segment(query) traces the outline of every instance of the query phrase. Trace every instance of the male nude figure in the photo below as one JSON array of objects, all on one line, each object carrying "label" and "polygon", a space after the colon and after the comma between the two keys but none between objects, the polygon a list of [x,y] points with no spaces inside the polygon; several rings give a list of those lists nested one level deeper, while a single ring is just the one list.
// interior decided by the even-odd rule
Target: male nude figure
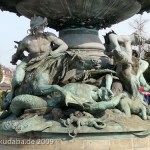
[{"label": "male nude figure", "polygon": [[[18,47],[16,52],[12,57],[11,63],[15,66],[17,62],[20,58],[22,62],[17,66],[16,72],[12,81],[12,87],[10,96],[8,97],[9,101],[11,101],[14,95],[14,91],[16,86],[20,85],[24,79],[25,75],[25,71],[26,65],[34,64],[34,63],[46,58],[49,55],[54,56],[58,54],[58,53],[62,53],[68,49],[68,46],[60,39],[55,36],[51,33],[44,32],[44,30],[48,23],[47,22],[47,18],[38,17],[34,16],[35,17],[31,18],[30,25],[31,29],[30,30],[31,34],[30,34],[24,38],[20,43],[19,41]],[[28,56],[21,59],[24,51],[27,51],[29,55]],[[57,49],[53,51],[52,46],[53,43],[59,47]]]},{"label": "male nude figure", "polygon": [[142,36],[137,32],[135,32],[130,35],[119,35],[115,34],[115,32],[113,31],[107,34],[109,37],[110,45],[112,50],[121,51],[123,50],[126,51],[127,54],[126,54],[130,63],[132,63],[132,45],[139,45],[143,43],[144,42],[146,42],[146,39],[143,34]]}]

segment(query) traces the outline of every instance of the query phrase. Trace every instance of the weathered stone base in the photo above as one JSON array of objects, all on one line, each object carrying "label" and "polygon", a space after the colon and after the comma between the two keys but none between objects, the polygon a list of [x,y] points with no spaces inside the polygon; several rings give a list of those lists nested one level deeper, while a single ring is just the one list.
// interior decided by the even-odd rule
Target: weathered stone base
[{"label": "weathered stone base", "polygon": [[[28,132],[15,132],[19,129],[15,130],[15,125],[11,126],[12,121],[14,121],[12,116],[9,118],[0,121],[0,150],[15,150],[19,149],[24,150],[35,150],[33,149],[40,150],[150,150],[150,130],[149,123],[150,125],[150,120],[143,121],[140,117],[134,115],[130,118],[125,117],[121,114],[114,113],[109,110],[105,112],[105,114],[102,119],[104,119],[106,124],[107,124],[106,128],[99,130],[92,127],[82,126],[76,137],[72,138],[67,134],[77,128],[75,126],[65,127],[60,124],[62,123],[53,120],[53,125],[41,131],[35,130],[34,132],[34,128]],[[29,125],[36,128],[38,125],[30,121]],[[42,123],[40,121],[40,126]],[[27,126],[25,127],[22,128],[27,128]],[[25,120],[28,121],[30,120]]]},{"label": "weathered stone base", "polygon": [[[16,149],[23,150],[62,150],[150,150],[150,138],[126,138],[124,139],[120,139],[102,140],[70,140],[66,141],[58,140],[54,140],[50,139],[51,143],[44,144],[44,140],[34,140],[30,139],[30,141],[34,141],[36,143],[34,144],[25,144],[7,145],[0,145],[0,150],[18,150]],[[11,140],[13,140],[12,137]],[[5,139],[0,139],[3,140]],[[24,139],[19,139],[22,140]],[[7,140],[9,140],[8,138]],[[45,140],[47,140],[46,138]],[[29,141],[28,139],[27,141]],[[43,141],[43,145],[42,143]]]},{"label": "weathered stone base", "polygon": [[98,135],[90,134],[84,134],[79,136],[74,139],[68,139],[68,137],[66,137],[66,134],[48,134],[38,133],[34,134],[34,138],[30,135],[29,134],[27,139],[27,135],[17,135],[13,137],[10,132],[8,134],[12,136],[3,136],[7,134],[3,133],[1,133],[0,142],[0,150],[51,150],[150,150],[150,137],[140,138],[135,137],[133,134],[127,133],[114,133]]}]

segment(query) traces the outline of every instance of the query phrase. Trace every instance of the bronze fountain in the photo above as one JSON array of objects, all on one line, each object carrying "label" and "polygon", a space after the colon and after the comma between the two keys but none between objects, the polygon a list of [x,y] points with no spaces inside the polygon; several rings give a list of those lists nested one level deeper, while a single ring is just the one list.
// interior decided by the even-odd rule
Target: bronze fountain
[{"label": "bronze fountain", "polygon": [[[143,75],[148,66],[147,62],[140,59],[138,52],[132,52],[131,45],[140,44],[140,35],[136,32],[128,36],[122,36],[116,35],[113,31],[105,36],[105,47],[102,43],[98,35],[99,30],[120,22],[129,18],[138,13],[150,10],[150,2],[146,0],[60,0],[0,0],[0,9],[16,13],[18,16],[22,15],[30,19],[30,34],[21,41],[17,42],[17,52],[13,55],[11,63],[15,64],[20,58],[21,62],[18,68],[23,69],[18,73],[17,68],[12,83],[12,91],[9,93],[3,92],[3,100],[2,107],[3,111],[0,117],[0,132],[5,137],[14,137],[12,136],[24,138],[32,135],[35,138],[45,138],[64,139],[76,138],[74,139],[95,138],[102,139],[107,136],[110,138],[114,136],[120,137],[129,136],[127,137],[140,136],[149,136],[149,114],[150,116],[149,106],[146,102],[144,97],[139,90],[139,86],[144,86],[145,90],[150,91],[150,87],[147,83]],[[46,26],[56,29],[59,33],[59,38],[51,33],[47,33],[43,31]],[[15,80],[18,74],[22,77],[21,81],[15,84]],[[25,50],[30,54],[27,57],[22,54]],[[111,63],[110,59],[114,59],[115,63]],[[131,42],[127,44],[126,40]]]}]

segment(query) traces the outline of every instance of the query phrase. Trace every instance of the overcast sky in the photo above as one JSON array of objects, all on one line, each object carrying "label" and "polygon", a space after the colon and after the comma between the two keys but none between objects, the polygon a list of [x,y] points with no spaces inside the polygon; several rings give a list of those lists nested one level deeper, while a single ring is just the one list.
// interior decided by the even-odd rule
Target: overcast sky
[{"label": "overcast sky", "polygon": [[[0,11],[0,52],[0,62],[1,64],[11,68],[13,68],[15,67],[10,64],[11,56],[15,53],[16,49],[14,47],[14,41],[19,41],[23,39],[27,34],[27,30],[29,29],[29,19],[28,19],[24,17],[19,17],[15,15],[17,14],[10,13],[5,11],[3,12]],[[131,22],[135,19],[139,17],[139,15],[136,15],[131,18],[118,24],[114,25],[110,28],[104,29],[99,31],[99,36],[102,41],[103,41],[103,36],[101,35],[104,35],[109,31],[112,29],[118,34],[123,35],[128,35],[134,32],[134,28],[133,30],[129,25],[129,22]],[[146,24],[145,29],[146,32],[148,37],[150,37],[150,21]],[[143,16],[144,19],[150,20],[150,13],[144,13]],[[55,30],[51,29],[46,29],[46,31],[50,31],[56,34],[57,34]]]}]

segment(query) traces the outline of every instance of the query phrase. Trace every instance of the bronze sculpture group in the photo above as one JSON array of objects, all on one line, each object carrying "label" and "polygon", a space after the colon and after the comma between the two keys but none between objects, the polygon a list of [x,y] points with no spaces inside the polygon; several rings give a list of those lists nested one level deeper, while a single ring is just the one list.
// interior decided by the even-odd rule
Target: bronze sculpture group
[{"label": "bronze sculpture group", "polygon": [[[141,43],[144,38],[141,38],[138,33],[134,33],[129,36],[121,36],[112,32],[106,35],[107,42],[105,44],[111,49],[107,50],[112,52],[115,64],[110,64],[106,67],[101,65],[101,59],[93,60],[93,58],[85,54],[83,57],[80,53],[74,53],[70,51],[67,51],[68,47],[67,44],[53,34],[43,31],[47,24],[47,19],[45,18],[35,16],[31,18],[30,27],[30,34],[21,41],[18,44],[16,53],[13,55],[11,63],[15,65],[18,60],[22,61],[17,67],[16,72],[12,81],[12,88],[10,93],[3,93],[3,100],[2,107],[3,111],[0,117],[4,120],[3,125],[6,126],[9,122],[4,119],[13,115],[17,116],[17,123],[11,123],[11,119],[9,123],[11,127],[20,133],[32,131],[33,127],[25,132],[23,129],[24,125],[28,122],[32,122],[34,127],[35,122],[42,119],[40,117],[51,113],[54,108],[59,108],[64,115],[56,114],[57,121],[60,122],[60,127],[67,124],[74,126],[72,122],[77,122],[77,129],[81,130],[80,126],[86,126],[93,127],[98,130],[107,128],[107,122],[103,117],[107,109],[121,113],[125,117],[131,117],[131,113],[137,115],[144,120],[148,120],[148,106],[143,95],[139,90],[140,85],[144,87],[145,91],[150,91],[150,87],[147,83],[143,75],[144,71],[148,68],[148,63],[140,58],[138,52],[132,52],[132,44],[137,45]],[[123,88],[122,91],[116,88],[117,93],[113,91],[113,82],[120,82]],[[46,122],[49,121],[49,124],[41,127],[41,131],[49,127],[53,126],[53,119],[47,118]],[[24,56],[23,51],[29,52],[28,56]],[[79,111],[82,116],[74,115]],[[39,116],[34,116],[33,109]],[[40,127],[36,128],[33,130],[38,132]],[[18,126],[23,130],[18,131]],[[23,117],[24,121],[18,120]],[[73,112],[69,112],[70,108]],[[27,115],[24,115],[27,110]]]}]

